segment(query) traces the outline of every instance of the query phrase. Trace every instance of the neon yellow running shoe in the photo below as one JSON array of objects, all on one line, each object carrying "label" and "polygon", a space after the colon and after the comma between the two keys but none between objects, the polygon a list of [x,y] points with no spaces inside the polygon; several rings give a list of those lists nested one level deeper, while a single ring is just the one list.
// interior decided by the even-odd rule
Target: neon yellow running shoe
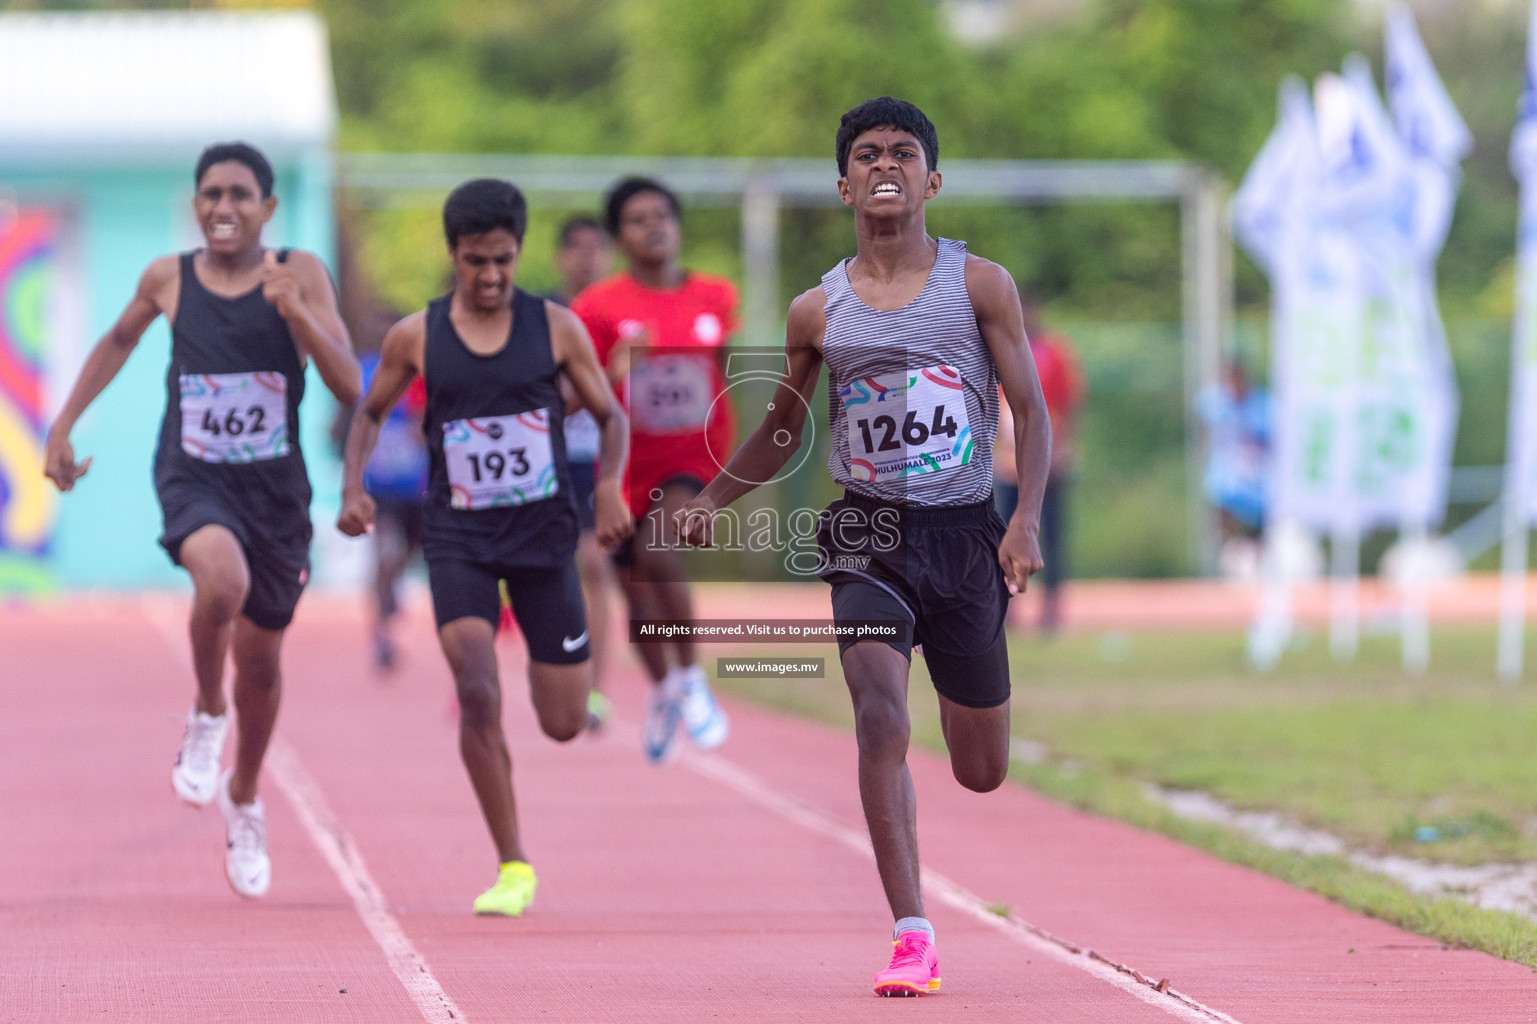
[{"label": "neon yellow running shoe", "polygon": [[611,712],[611,702],[604,694],[596,690],[591,690],[588,695],[586,729],[590,732],[598,732],[603,728]]},{"label": "neon yellow running shoe", "polygon": [[495,884],[475,899],[473,907],[475,913],[481,915],[520,916],[533,902],[537,881],[533,868],[527,862],[515,861],[502,864]]}]

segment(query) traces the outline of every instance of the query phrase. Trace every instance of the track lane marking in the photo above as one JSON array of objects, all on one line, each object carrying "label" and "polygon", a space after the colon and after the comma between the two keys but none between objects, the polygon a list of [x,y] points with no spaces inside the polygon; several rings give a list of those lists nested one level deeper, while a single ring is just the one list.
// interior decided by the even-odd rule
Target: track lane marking
[{"label": "track lane marking", "polygon": [[[1082,971],[1188,1024],[1241,1024],[1232,1017],[1170,987],[1166,981],[1155,981],[1128,966],[1115,963],[1089,949],[1070,943],[1011,914],[1003,917],[991,911],[985,901],[945,876],[927,867],[920,867],[923,892],[1042,955]],[[722,784],[787,819],[873,860],[875,855],[866,834],[847,827],[820,810],[772,788],[754,774],[722,756],[686,751],[680,762],[695,773]]]},{"label": "track lane marking", "polygon": [[468,1024],[467,1019],[436,979],[424,957],[418,952],[388,908],[386,898],[368,870],[357,845],[326,802],[319,786],[303,767],[291,745],[275,736],[269,747],[265,764],[304,826],[313,844],[332,868],[370,934],[381,948],[392,971],[429,1024]]},{"label": "track lane marking", "polygon": [[[382,890],[373,879],[355,841],[326,802],[320,786],[304,768],[295,749],[276,734],[269,743],[264,765],[300,820],[310,840],[333,871],[367,931],[384,954],[387,963],[428,1024],[469,1024],[468,1020],[436,978],[424,957],[418,952],[390,911]],[[182,622],[170,601],[154,599],[142,601],[141,607],[158,632],[190,673],[192,664],[187,638],[181,631]]]}]

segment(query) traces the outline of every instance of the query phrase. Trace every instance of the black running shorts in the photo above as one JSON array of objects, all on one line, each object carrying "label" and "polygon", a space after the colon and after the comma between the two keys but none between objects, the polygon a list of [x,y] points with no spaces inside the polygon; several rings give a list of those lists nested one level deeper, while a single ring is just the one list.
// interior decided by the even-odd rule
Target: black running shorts
[{"label": "black running shorts", "polygon": [[595,485],[596,463],[591,461],[570,461],[568,465],[572,494],[581,531],[588,532],[595,530]]},{"label": "black running shorts", "polygon": [[174,564],[181,566],[181,546],[186,539],[203,526],[218,525],[227,528],[240,543],[247,565],[250,586],[240,613],[261,629],[282,630],[290,624],[309,575],[309,548],[312,532],[310,519],[296,509],[273,515],[261,515],[237,508],[215,488],[201,486],[183,477],[156,487],[165,525],[160,542]]},{"label": "black running shorts", "polygon": [[[614,565],[620,568],[634,568],[636,536],[630,536],[615,545],[610,556]],[[662,490],[676,486],[683,486],[691,491],[690,498],[696,496],[704,490],[705,483],[691,474],[678,474],[668,478],[658,485],[657,489]],[[636,535],[643,529],[645,524],[636,522]],[[648,505],[646,516],[654,512],[654,503]]]},{"label": "black running shorts", "polygon": [[501,605],[498,581],[505,581],[514,616],[525,638],[531,660],[547,664],[575,664],[588,660],[590,647],[582,593],[575,562],[571,559],[554,568],[497,567],[464,559],[428,557],[428,575],[438,628],[463,617],[479,617],[495,626],[499,622]]},{"label": "black running shorts", "polygon": [[[908,636],[884,641],[910,659],[913,646],[920,645],[937,692],[958,705],[986,709],[1006,703],[1011,693],[1004,623],[1010,594],[996,553],[1006,528],[990,501],[966,506],[912,508],[893,505],[847,493],[823,511],[818,532],[819,574],[831,584],[835,623],[856,620],[898,620],[911,624]],[[840,638],[840,654],[857,640]]]}]

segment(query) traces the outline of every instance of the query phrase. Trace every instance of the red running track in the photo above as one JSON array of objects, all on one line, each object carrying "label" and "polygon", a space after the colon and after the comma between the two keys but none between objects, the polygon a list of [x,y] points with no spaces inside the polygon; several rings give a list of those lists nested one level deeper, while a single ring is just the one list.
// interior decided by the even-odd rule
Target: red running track
[{"label": "red running track", "polygon": [[[657,769],[643,763],[634,726],[644,688],[629,670],[614,685],[627,725],[560,747],[535,732],[515,643],[506,647],[504,683],[522,821],[542,885],[535,908],[521,920],[474,918],[467,907],[494,874],[494,857],[457,755],[448,676],[424,618],[411,620],[405,666],[385,685],[366,668],[365,626],[353,606],[314,595],[302,605],[285,653],[286,693],[277,751],[263,780],[276,878],[268,899],[243,903],[224,884],[220,816],[176,805],[167,778],[191,689],[178,599],[76,599],[0,611],[0,1021],[467,1021],[740,1021],[1363,1022],[1527,1021],[1537,1019],[1537,979],[1530,970],[1469,951],[1451,951],[1167,840],[1065,808],[1012,785],[984,797],[961,790],[939,758],[913,753],[931,918],[938,929],[945,988],[919,1000],[880,1000],[868,994],[869,975],[884,963],[890,922],[864,842],[849,735],[733,702],[733,734],[723,753]],[[1128,970],[1172,983],[1169,995],[1142,984]],[[1007,904],[1008,922],[978,907]]]}]

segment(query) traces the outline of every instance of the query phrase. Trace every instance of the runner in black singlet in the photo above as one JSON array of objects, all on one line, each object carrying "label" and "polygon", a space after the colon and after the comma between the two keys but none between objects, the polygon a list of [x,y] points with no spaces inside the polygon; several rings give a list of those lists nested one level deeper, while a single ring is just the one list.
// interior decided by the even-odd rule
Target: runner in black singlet
[{"label": "runner in black singlet", "polygon": [[[260,232],[276,210],[271,166],[257,150],[240,142],[210,146],[196,163],[194,211],[206,241],[205,249],[156,259],[143,274],[133,300],[89,355],[48,439],[46,473],[63,490],[70,490],[92,461],[76,462],[68,434],[87,406],[116,375],[150,324],[163,313],[173,330],[166,407],[153,474],[165,521],[161,542],[174,563],[189,570],[194,588],[190,633],[198,693],[172,776],[173,791],[186,803],[201,807],[217,799],[227,821],[227,879],[239,895],[260,897],[270,886],[270,867],[257,780],[280,699],[279,651],[308,574],[310,487],[300,446],[298,413],[306,361],[312,358],[326,387],[345,405],[356,400],[361,382],[329,274],[320,259],[308,252],[263,249]],[[233,654],[239,742],[233,771],[218,773],[227,722],[223,674],[226,653]]]},{"label": "runner in black singlet", "polygon": [[[1036,535],[1050,452],[1050,424],[1025,336],[1017,291],[1004,268],[966,253],[965,243],[927,236],[924,206],[941,188],[935,128],[916,106],[884,97],[845,113],[836,136],[840,198],[854,210],[858,250],[792,303],[787,318],[788,371],[763,423],[701,494],[679,513],[680,532],[692,543],[709,543],[712,514],[778,473],[800,447],[806,411],[824,361],[830,370],[831,472],[846,492],[821,515],[818,573],[831,583],[835,624],[896,623],[897,636],[839,635],[840,658],[855,710],[860,792],[880,876],[896,922],[892,962],[874,977],[880,995],[916,995],[937,990],[940,978],[932,926],[923,915],[916,836],[916,803],[906,759],[909,736],[907,689],[911,649],[920,644],[935,688],[954,775],[966,788],[985,793],[1001,784],[1008,768],[1010,684],[1003,626],[1007,602],[1043,566]],[[991,507],[992,437],[997,433],[998,385],[1015,416],[1019,504],[1006,528]]]},{"label": "runner in black singlet", "polygon": [[454,676],[460,707],[460,750],[499,856],[498,881],[473,901],[476,913],[519,916],[533,900],[537,880],[521,845],[514,803],[510,755],[501,725],[501,691],[493,642],[500,609],[498,583],[503,580],[530,653],[530,693],[542,730],[553,739],[568,740],[585,728],[590,681],[588,628],[574,559],[579,529],[565,447],[563,378],[599,424],[601,469],[594,486],[597,540],[606,546],[627,537],[634,527],[618,486],[627,448],[628,427],[580,321],[565,308],[514,288],[513,280],[528,218],[524,196],[508,182],[480,178],[456,188],[444,205],[444,228],[455,271],[454,291],[397,324],[384,338],[378,369],[354,417],[347,444],[340,529],[353,537],[370,530],[376,508],[361,479],[386,415],[418,374],[427,382],[426,428],[430,467],[422,537],[441,644]]}]

